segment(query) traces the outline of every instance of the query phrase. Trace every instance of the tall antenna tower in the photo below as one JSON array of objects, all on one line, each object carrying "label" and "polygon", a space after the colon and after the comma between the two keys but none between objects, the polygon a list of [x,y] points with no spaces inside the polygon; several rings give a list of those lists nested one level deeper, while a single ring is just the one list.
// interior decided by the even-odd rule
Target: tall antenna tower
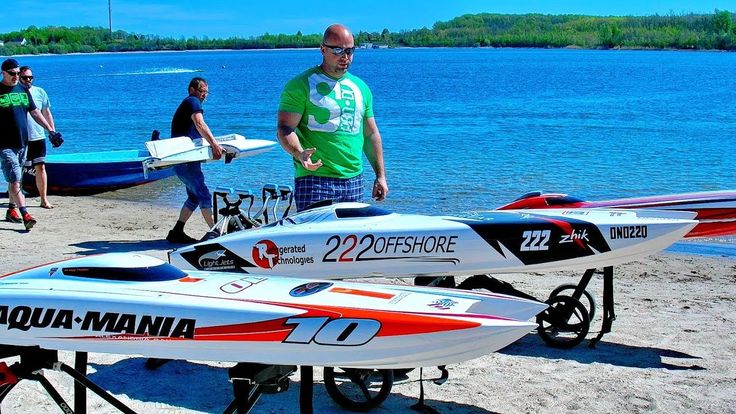
[{"label": "tall antenna tower", "polygon": [[108,0],[108,9],[109,25],[109,29],[110,35],[112,38],[112,23],[111,4],[111,0]]}]

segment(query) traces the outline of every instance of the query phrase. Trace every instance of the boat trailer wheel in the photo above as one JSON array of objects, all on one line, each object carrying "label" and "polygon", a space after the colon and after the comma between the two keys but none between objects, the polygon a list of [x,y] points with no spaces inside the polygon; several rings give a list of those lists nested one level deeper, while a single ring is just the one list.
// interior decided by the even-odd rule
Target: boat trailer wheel
[{"label": "boat trailer wheel", "polygon": [[[583,290],[583,296],[586,300],[579,299],[583,305],[587,305],[587,310],[590,322],[594,320],[595,314],[596,303],[591,293],[587,290]],[[549,296],[550,298],[564,294],[562,295],[572,296],[572,293],[579,287],[574,284],[563,284],[553,289]],[[562,293],[569,290],[571,292]]]},{"label": "boat trailer wheel", "polygon": [[362,369],[325,367],[323,374],[326,391],[335,402],[347,410],[357,412],[366,412],[380,405],[388,396],[392,388],[394,379],[393,370],[385,369]]},{"label": "boat trailer wheel", "polygon": [[563,295],[559,295],[550,298],[545,302],[550,306],[537,316],[538,333],[544,342],[551,346],[556,348],[567,349],[573,348],[583,340],[589,331],[590,321],[587,310],[581,302],[569,296]]}]

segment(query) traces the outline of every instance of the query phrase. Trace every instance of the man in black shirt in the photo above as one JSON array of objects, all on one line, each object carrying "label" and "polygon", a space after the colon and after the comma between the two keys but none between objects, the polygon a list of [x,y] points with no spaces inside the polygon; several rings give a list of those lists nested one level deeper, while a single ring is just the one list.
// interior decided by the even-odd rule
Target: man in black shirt
[{"label": "man in black shirt", "polygon": [[[6,214],[6,220],[18,223],[22,222],[28,231],[36,224],[36,220],[26,211],[25,198],[21,190],[20,183],[22,176],[22,166],[24,162],[24,150],[28,140],[27,114],[31,115],[34,120],[45,129],[56,136],[56,133],[48,123],[36,106],[28,90],[22,86],[18,84],[20,71],[18,62],[14,59],[7,59],[2,64],[2,83],[0,83],[0,163],[5,179],[8,183],[9,208]],[[15,204],[20,209],[20,216],[15,208]]]},{"label": "man in black shirt", "polygon": [[[180,212],[179,218],[173,229],[169,231],[166,240],[172,243],[190,244],[200,241],[187,235],[184,231],[184,226],[198,206],[202,215],[209,228],[213,228],[212,203],[212,197],[206,185],[201,167],[201,161],[175,165],[174,169],[178,177],[186,185],[187,198]],[[171,129],[171,137],[187,136],[192,139],[205,139],[211,146],[213,158],[220,159],[222,155],[222,148],[215,139],[204,119],[202,106],[209,92],[208,85],[205,79],[196,76],[190,82],[188,89],[189,94],[178,107],[172,120]]]}]

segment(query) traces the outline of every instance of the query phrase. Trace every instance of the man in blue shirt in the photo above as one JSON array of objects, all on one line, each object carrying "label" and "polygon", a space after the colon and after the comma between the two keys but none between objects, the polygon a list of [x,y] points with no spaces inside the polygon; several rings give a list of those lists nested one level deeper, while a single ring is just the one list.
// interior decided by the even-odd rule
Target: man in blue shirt
[{"label": "man in blue shirt", "polygon": [[[190,244],[200,241],[187,235],[184,231],[184,226],[198,206],[209,229],[214,226],[212,211],[212,196],[205,182],[200,161],[176,165],[174,169],[178,177],[186,185],[187,198],[180,212],[179,218],[173,229],[169,231],[166,240],[171,243]],[[200,77],[195,77],[190,82],[188,89],[189,94],[182,102],[177,109],[172,120],[171,129],[171,137],[187,136],[192,139],[203,138],[211,145],[213,159],[220,159],[222,155],[222,147],[218,144],[204,120],[202,106],[209,92],[206,80]]]}]

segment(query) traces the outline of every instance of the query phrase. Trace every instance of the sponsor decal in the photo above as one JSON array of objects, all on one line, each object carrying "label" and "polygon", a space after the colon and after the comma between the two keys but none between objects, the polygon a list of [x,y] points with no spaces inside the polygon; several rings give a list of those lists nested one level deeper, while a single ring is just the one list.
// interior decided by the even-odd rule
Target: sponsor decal
[{"label": "sponsor decal", "polygon": [[571,215],[584,216],[590,214],[590,212],[586,210],[575,209],[573,210],[565,210],[561,212],[561,215]]},{"label": "sponsor decal", "polygon": [[459,303],[458,302],[448,298],[443,298],[445,299],[438,299],[427,305],[429,306],[438,309],[443,310],[447,310]]},{"label": "sponsor decal", "polygon": [[408,292],[403,292],[397,296],[388,303],[394,304],[398,303],[411,294]]},{"label": "sponsor decal", "polygon": [[254,277],[247,277],[238,280],[232,281],[221,286],[220,289],[222,292],[230,294],[235,294],[240,292],[254,285],[262,282],[266,280],[266,278]]},{"label": "sponsor decal", "polygon": [[588,230],[586,229],[580,230],[572,229],[571,234],[563,234],[559,242],[560,244],[567,243],[571,243],[579,240],[587,243],[591,242],[588,236]]},{"label": "sponsor decal", "polygon": [[7,306],[0,306],[0,325],[5,325],[8,330],[17,329],[26,332],[32,328],[73,329],[102,333],[127,334],[155,337],[162,337],[194,339],[196,320],[166,316],[142,315],[112,312],[87,311],[83,313],[77,313],[69,309],[60,309],[20,306],[11,307]]},{"label": "sponsor decal", "polygon": [[270,240],[261,240],[253,246],[252,253],[252,259],[257,266],[266,269],[271,269],[277,265],[302,265],[314,263],[314,258],[306,253],[307,251],[306,244],[285,246],[279,246]]},{"label": "sponsor decal", "polygon": [[182,252],[181,257],[187,262],[197,269],[207,271],[246,272],[245,268],[251,268],[256,266],[221,245],[216,243],[202,245],[195,245],[193,250]]},{"label": "sponsor decal", "polygon": [[218,270],[231,269],[235,267],[235,261],[227,255],[225,249],[220,249],[206,253],[199,257],[198,261],[200,269],[207,270]]},{"label": "sponsor decal", "polygon": [[458,239],[457,235],[398,236],[377,236],[373,234],[366,234],[362,236],[351,234],[346,236],[334,235],[329,237],[326,242],[326,246],[330,249],[322,258],[322,262],[351,262],[371,260],[391,259],[414,258],[419,255],[447,253],[455,253],[456,244]]},{"label": "sponsor decal", "polygon": [[329,282],[312,282],[300,285],[294,288],[289,292],[290,296],[295,297],[303,297],[311,295],[321,291],[333,285],[333,283]]},{"label": "sponsor decal", "polygon": [[610,239],[621,239],[644,238],[648,238],[648,229],[646,225],[634,225],[632,226],[616,226],[610,228]]}]

